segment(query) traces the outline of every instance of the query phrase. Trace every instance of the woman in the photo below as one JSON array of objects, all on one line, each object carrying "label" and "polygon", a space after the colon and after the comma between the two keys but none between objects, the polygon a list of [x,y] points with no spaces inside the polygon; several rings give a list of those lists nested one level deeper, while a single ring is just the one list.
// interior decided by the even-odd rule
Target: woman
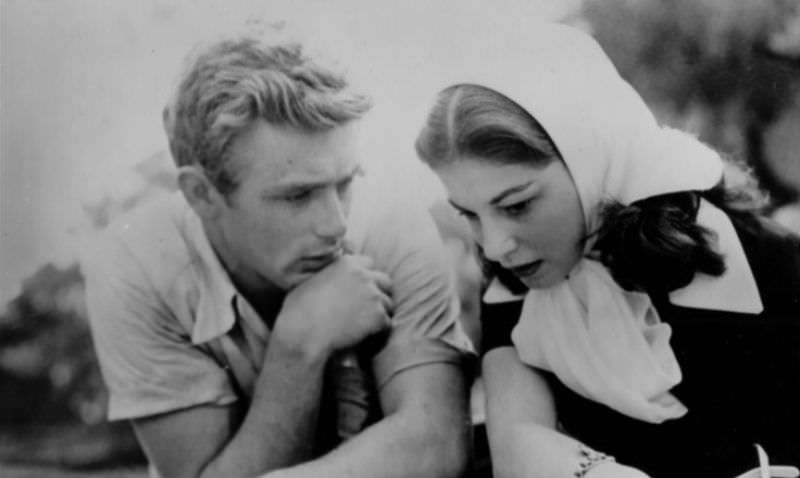
[{"label": "woman", "polygon": [[[418,154],[442,180],[452,204],[468,221],[485,262],[488,285],[482,302],[483,373],[487,388],[487,424],[495,476],[734,477],[758,465],[754,444],[761,444],[774,464],[800,465],[800,240],[748,211],[755,197],[725,187],[721,157],[689,135],[659,126],[637,93],[620,76],[592,38],[564,26],[540,25],[531,38],[504,31],[496,44],[461,39],[457,46],[466,61],[446,67],[451,79],[445,81],[416,143]],[[796,470],[774,467],[771,476],[792,476]]]}]

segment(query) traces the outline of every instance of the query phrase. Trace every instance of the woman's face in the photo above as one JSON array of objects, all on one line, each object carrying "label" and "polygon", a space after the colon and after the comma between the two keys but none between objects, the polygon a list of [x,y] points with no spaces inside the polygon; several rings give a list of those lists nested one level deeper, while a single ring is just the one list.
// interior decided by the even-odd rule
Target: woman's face
[{"label": "woman's face", "polygon": [[578,194],[570,174],[561,160],[553,160],[548,165],[502,164],[467,155],[435,169],[447,190],[451,204],[469,221],[476,241],[482,247],[486,257],[512,272],[529,288],[547,288],[563,280],[583,255],[583,239],[585,235],[585,222]]}]

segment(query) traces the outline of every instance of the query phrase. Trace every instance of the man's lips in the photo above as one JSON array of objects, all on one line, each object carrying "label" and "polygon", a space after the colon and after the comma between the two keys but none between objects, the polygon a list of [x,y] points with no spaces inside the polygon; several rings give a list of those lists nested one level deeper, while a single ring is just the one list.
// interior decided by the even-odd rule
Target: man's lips
[{"label": "man's lips", "polygon": [[323,253],[304,256],[301,260],[304,269],[309,270],[320,270],[326,267],[340,257],[342,253],[341,247],[333,250],[324,252]]},{"label": "man's lips", "polygon": [[537,260],[531,262],[511,267],[507,267],[507,269],[518,277],[522,278],[529,277],[533,275],[538,271],[542,264],[542,260]]}]

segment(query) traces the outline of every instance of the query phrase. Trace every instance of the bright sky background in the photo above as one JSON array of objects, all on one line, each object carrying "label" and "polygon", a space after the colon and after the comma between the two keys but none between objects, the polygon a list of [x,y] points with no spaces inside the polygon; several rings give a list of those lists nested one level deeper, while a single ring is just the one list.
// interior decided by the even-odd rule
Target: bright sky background
[{"label": "bright sky background", "polygon": [[49,260],[64,266],[74,261],[79,236],[86,227],[85,205],[106,196],[119,197],[139,186],[131,166],[167,148],[159,117],[185,52],[198,40],[244,24],[245,19],[259,17],[269,22],[286,21],[290,28],[319,45],[353,71],[377,101],[365,127],[365,151],[372,183],[390,195],[429,201],[439,194],[438,184],[413,156],[412,140],[431,93],[422,87],[420,71],[435,71],[440,55],[458,55],[458,51],[436,51],[436,40],[454,29],[475,27],[501,34],[503,28],[537,18],[557,18],[576,9],[580,0],[432,1],[344,0],[230,1],[150,0],[0,0],[0,308],[19,291],[19,282]]}]

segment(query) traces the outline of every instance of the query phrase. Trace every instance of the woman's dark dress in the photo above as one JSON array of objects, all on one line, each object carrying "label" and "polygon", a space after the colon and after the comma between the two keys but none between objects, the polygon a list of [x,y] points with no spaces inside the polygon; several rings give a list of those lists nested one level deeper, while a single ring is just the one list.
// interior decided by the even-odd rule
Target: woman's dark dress
[{"label": "woman's dark dress", "polygon": [[[715,477],[732,478],[758,464],[754,443],[758,443],[765,448],[773,464],[800,466],[800,239],[767,222],[747,225],[734,219],[734,224],[756,280],[764,307],[762,314],[753,315],[679,307],[669,303],[666,296],[651,298],[663,321],[670,324],[673,330],[671,344],[683,374],[682,382],[671,391],[690,409],[684,417],[659,424],[652,424],[633,419],[574,393],[547,372],[555,397],[559,420],[565,432],[596,449],[613,455],[622,463],[637,467],[655,478],[680,477]],[[510,334],[519,317],[521,302],[482,305],[483,353],[498,346],[511,345]]]}]

